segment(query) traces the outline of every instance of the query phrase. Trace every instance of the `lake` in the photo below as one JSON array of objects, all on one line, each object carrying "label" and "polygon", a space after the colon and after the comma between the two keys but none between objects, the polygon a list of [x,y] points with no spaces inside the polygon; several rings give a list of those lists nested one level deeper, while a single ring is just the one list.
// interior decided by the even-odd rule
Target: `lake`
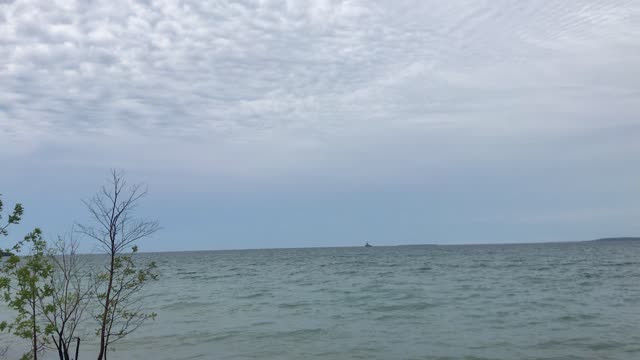
[{"label": "lake", "polygon": [[[250,250],[140,254],[143,258],[157,261],[161,278],[148,288],[148,309],[158,313],[158,318],[115,347],[110,359],[470,359],[640,359],[640,242],[623,241],[508,245],[422,246]],[[95,359],[94,345],[84,342],[81,359]],[[11,344],[14,356],[21,344],[1,334],[2,344]],[[101,260],[100,256],[88,256],[92,262]],[[0,312],[0,318],[7,318],[5,309]]]}]

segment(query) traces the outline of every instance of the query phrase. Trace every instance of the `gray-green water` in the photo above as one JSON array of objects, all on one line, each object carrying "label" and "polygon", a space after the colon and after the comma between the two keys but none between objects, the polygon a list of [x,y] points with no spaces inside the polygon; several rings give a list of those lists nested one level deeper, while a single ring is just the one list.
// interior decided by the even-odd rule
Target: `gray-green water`
[{"label": "gray-green water", "polygon": [[[149,308],[159,314],[158,319],[118,346],[109,359],[640,359],[640,242],[509,245],[388,247],[266,250],[144,254],[158,262],[162,278],[150,288]],[[93,352],[83,352],[81,359],[96,357]]]}]

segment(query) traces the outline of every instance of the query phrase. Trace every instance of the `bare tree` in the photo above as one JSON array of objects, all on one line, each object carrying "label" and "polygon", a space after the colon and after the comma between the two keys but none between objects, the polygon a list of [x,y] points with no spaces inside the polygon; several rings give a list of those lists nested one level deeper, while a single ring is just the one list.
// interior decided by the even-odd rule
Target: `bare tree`
[{"label": "bare tree", "polygon": [[[76,330],[94,293],[94,282],[91,277],[91,273],[77,255],[78,242],[73,240],[73,230],[67,238],[59,237],[49,252],[50,261],[53,265],[53,272],[49,281],[51,290],[50,298],[46,299],[47,303],[41,300],[42,312],[60,360],[68,360],[73,359],[77,360],[80,343],[80,337],[76,337]],[[74,341],[76,346],[74,359],[70,355],[70,351]]]},{"label": "bare tree", "polygon": [[97,294],[97,298],[100,304],[100,312],[96,317],[100,328],[96,330],[100,340],[98,360],[106,359],[109,345],[136,330],[149,318],[154,318],[156,314],[143,312],[140,291],[147,281],[156,279],[154,272],[156,266],[153,262],[139,266],[135,263],[137,248],[134,244],[139,240],[150,236],[160,229],[157,221],[135,218],[133,213],[141,199],[148,193],[142,185],[127,186],[122,173],[112,170],[108,186],[104,187],[91,199],[84,202],[94,222],[90,225],[78,225],[81,233],[97,241],[101,248],[109,257],[109,261],[105,268],[105,272],[98,274],[97,279],[101,282]]}]

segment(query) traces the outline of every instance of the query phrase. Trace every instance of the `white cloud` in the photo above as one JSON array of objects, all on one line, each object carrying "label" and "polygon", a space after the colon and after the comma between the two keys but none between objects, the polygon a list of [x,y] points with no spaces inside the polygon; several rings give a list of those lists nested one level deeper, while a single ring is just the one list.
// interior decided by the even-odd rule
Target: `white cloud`
[{"label": "white cloud", "polygon": [[[150,165],[174,161],[174,165],[248,172],[262,172],[266,161],[274,171],[308,171],[306,162],[377,164],[379,157],[390,161],[412,153],[433,156],[430,142],[450,149],[461,142],[482,149],[488,142],[477,134],[512,136],[638,124],[640,81],[638,37],[640,6],[638,1],[592,0],[553,2],[511,0],[491,1],[372,1],[358,0],[191,2],[164,0],[55,1],[21,0],[0,3],[0,152],[38,152],[50,145],[78,150],[75,161],[89,164],[98,156],[122,157],[135,164],[142,155],[129,151],[144,143]],[[115,144],[123,151],[111,153],[106,149]],[[332,171],[329,164],[322,171]]]}]

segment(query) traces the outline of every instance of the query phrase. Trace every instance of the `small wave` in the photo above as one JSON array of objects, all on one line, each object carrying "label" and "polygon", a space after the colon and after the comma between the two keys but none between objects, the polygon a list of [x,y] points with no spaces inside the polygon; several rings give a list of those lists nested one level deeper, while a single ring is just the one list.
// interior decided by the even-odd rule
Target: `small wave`
[{"label": "small wave", "polygon": [[279,308],[287,309],[291,309],[305,307],[310,305],[309,303],[305,302],[301,302],[297,303],[283,303],[278,305]]},{"label": "small wave", "polygon": [[341,271],[334,273],[337,275],[353,275],[358,273],[358,271],[354,270],[351,270],[347,271]]},{"label": "small wave", "polygon": [[435,307],[435,305],[429,303],[423,302],[418,303],[387,305],[378,306],[370,308],[371,311],[382,312],[407,311],[420,311]]},{"label": "small wave", "polygon": [[189,276],[183,276],[179,278],[182,280],[198,280],[203,279],[203,276],[201,275],[193,275]]},{"label": "small wave", "polygon": [[205,302],[173,302],[175,303],[168,304],[161,307],[161,309],[166,310],[179,310],[188,309],[211,306],[211,303]]},{"label": "small wave", "polygon": [[598,316],[589,314],[578,314],[576,315],[565,315],[558,318],[559,321],[578,321],[593,320],[598,318]]},{"label": "small wave", "polygon": [[227,274],[223,275],[214,275],[208,276],[201,278],[204,280],[213,280],[227,278],[233,277],[236,275],[230,275]]},{"label": "small wave", "polygon": [[194,271],[183,271],[181,272],[176,272],[176,275],[190,275],[197,274],[200,272]]},{"label": "small wave", "polygon": [[207,338],[207,342],[217,342],[227,340],[236,336],[245,334],[245,332],[241,331],[227,331],[227,332],[216,334],[213,336]]},{"label": "small wave", "polygon": [[415,319],[415,315],[413,314],[402,315],[396,314],[398,315],[388,314],[384,314],[386,315],[382,315],[375,318],[376,321],[382,321],[403,320],[408,320]]},{"label": "small wave", "polygon": [[302,339],[311,338],[326,334],[327,330],[320,328],[315,328],[311,329],[301,329],[297,330],[276,332],[270,333],[260,334],[255,336],[256,339],[260,339],[271,338],[280,339],[288,337],[298,338]]},{"label": "small wave", "polygon": [[620,262],[618,263],[607,263],[601,264],[598,266],[609,267],[615,267],[634,266],[640,264],[639,262]]},{"label": "small wave", "polygon": [[388,272],[382,272],[375,274],[378,276],[385,276],[394,274],[394,272],[390,271],[386,271]]},{"label": "small wave", "polygon": [[237,296],[234,298],[239,299],[253,299],[265,296],[268,293],[262,292],[260,293],[256,293],[247,295]]},{"label": "small wave", "polygon": [[612,350],[618,349],[623,346],[623,343],[612,341],[608,341],[610,342],[600,342],[588,345],[587,347],[591,350],[595,351]]},{"label": "small wave", "polygon": [[271,325],[275,324],[275,322],[269,321],[264,321],[260,322],[252,323],[251,326],[264,326]]},{"label": "small wave", "polygon": [[279,334],[282,336],[303,337],[312,336],[321,334],[326,333],[326,330],[321,328],[315,328],[311,329],[301,329],[292,331],[282,332]]},{"label": "small wave", "polygon": [[583,277],[588,278],[601,277],[601,275],[600,274],[592,273],[586,273],[582,274]]},{"label": "small wave", "polygon": [[393,263],[389,264],[382,264],[378,266],[385,267],[398,267],[404,265],[402,264],[396,263]]}]

